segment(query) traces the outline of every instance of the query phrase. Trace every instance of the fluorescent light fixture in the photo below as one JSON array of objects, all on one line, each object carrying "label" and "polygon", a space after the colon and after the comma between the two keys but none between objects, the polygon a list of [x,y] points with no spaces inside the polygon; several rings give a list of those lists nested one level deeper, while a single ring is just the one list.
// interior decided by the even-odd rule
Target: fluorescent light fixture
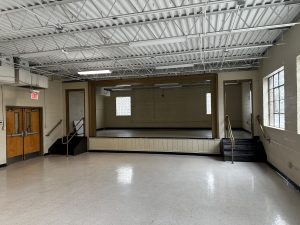
[{"label": "fluorescent light fixture", "polygon": [[113,72],[110,70],[99,70],[97,71],[81,71],[77,73],[80,75],[88,75],[103,74],[108,74]]},{"label": "fluorescent light fixture", "polygon": [[169,89],[176,88],[180,88],[183,86],[181,85],[177,85],[175,86],[162,86],[159,88],[164,89]]},{"label": "fluorescent light fixture", "polygon": [[116,85],[115,87],[130,87],[132,85],[128,84],[124,84],[120,85]]},{"label": "fluorescent light fixture", "polygon": [[111,91],[132,91],[132,89],[130,88],[112,88]]},{"label": "fluorescent light fixture", "polygon": [[161,66],[156,67],[156,69],[159,69],[157,70],[162,69],[170,69],[179,68],[192,67],[195,65],[193,64],[183,64],[181,65],[175,65]]},{"label": "fluorescent light fixture", "polygon": [[174,37],[159,39],[146,40],[142,41],[132,42],[129,43],[129,46],[134,47],[141,47],[155,45],[168,44],[175,43],[184,42],[188,39],[187,38],[186,36],[180,36],[178,37]]},{"label": "fluorescent light fixture", "polygon": [[160,83],[158,84],[154,84],[154,86],[160,86],[158,87],[163,86],[172,86],[179,85],[179,83]]},{"label": "fluorescent light fixture", "polygon": [[238,85],[240,83],[236,82],[226,82],[225,85]]}]

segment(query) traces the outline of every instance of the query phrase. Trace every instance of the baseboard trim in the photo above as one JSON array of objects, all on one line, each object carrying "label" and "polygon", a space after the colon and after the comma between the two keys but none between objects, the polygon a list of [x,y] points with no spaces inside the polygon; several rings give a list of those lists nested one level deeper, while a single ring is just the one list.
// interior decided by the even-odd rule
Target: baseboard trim
[{"label": "baseboard trim", "polygon": [[298,191],[300,192],[300,186],[298,185],[286,175],[282,172],[276,167],[271,163],[269,161],[265,162],[280,176],[289,184],[287,185],[290,185]]},{"label": "baseboard trim", "polygon": [[184,155],[201,156],[207,156],[222,157],[222,155],[221,154],[203,153],[194,153],[176,152],[169,152],[151,151],[139,151],[117,150],[88,150],[88,152],[94,153],[92,152],[99,153],[130,153],[147,154],[159,154],[176,155]]},{"label": "baseboard trim", "polygon": [[5,167],[7,166],[6,162],[5,164],[0,164],[0,168]]},{"label": "baseboard trim", "polygon": [[23,155],[19,156],[16,156],[11,158],[7,158],[7,164],[10,165],[10,164],[18,162],[23,161]]}]

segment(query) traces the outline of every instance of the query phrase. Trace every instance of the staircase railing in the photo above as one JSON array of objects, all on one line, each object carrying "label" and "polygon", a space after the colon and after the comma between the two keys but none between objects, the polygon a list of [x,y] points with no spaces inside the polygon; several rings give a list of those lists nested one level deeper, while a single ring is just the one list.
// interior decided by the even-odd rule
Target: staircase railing
[{"label": "staircase railing", "polygon": [[258,122],[260,130],[265,140],[266,139],[270,144],[271,140],[269,136],[268,136],[265,130],[261,120],[260,115],[257,115],[256,118]]},{"label": "staircase railing", "polygon": [[225,128],[226,132],[225,134],[226,138],[229,138],[231,143],[231,159],[233,165],[234,162],[234,158],[233,153],[235,146],[235,139],[233,133],[231,124],[230,119],[230,118],[227,114],[225,117]]},{"label": "staircase railing", "polygon": [[62,123],[62,119],[60,120],[56,123],[56,124],[46,135],[46,136],[50,136],[57,127]]},{"label": "staircase railing", "polygon": [[[73,126],[75,127],[75,131],[74,133],[70,132],[66,137],[66,142],[64,142],[63,138],[61,139],[62,143],[63,144],[67,146],[66,156],[68,157],[69,153],[69,143],[74,137],[74,136],[78,135],[78,130],[80,130],[84,125],[84,117],[83,117]],[[82,121],[82,123],[77,129],[77,125],[81,123]]]}]

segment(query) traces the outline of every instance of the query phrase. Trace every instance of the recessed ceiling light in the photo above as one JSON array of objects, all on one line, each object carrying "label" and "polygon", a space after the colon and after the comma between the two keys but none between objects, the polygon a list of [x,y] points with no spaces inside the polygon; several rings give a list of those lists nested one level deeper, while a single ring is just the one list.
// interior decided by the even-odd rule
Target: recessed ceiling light
[{"label": "recessed ceiling light", "polygon": [[77,73],[80,75],[88,75],[103,74],[108,74],[113,72],[110,70],[99,70],[97,71],[81,71]]}]

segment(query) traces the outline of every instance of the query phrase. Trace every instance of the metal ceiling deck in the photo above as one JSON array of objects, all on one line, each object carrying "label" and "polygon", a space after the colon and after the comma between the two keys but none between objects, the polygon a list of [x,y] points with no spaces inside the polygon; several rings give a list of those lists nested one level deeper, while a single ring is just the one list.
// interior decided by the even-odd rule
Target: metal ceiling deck
[{"label": "metal ceiling deck", "polygon": [[[216,1],[182,0],[34,0],[0,0],[0,52],[3,57],[14,56],[30,62],[28,69],[45,75],[62,77],[66,80],[79,79],[112,79],[151,76],[171,76],[181,74],[191,74],[227,70],[252,69],[257,68],[267,49],[276,44],[276,40],[281,36],[282,32],[299,23],[300,0],[222,0]],[[110,69],[114,72],[108,75],[88,76],[76,75],[79,70]],[[176,65],[193,64],[193,66],[177,69],[157,69],[158,66]]]}]

